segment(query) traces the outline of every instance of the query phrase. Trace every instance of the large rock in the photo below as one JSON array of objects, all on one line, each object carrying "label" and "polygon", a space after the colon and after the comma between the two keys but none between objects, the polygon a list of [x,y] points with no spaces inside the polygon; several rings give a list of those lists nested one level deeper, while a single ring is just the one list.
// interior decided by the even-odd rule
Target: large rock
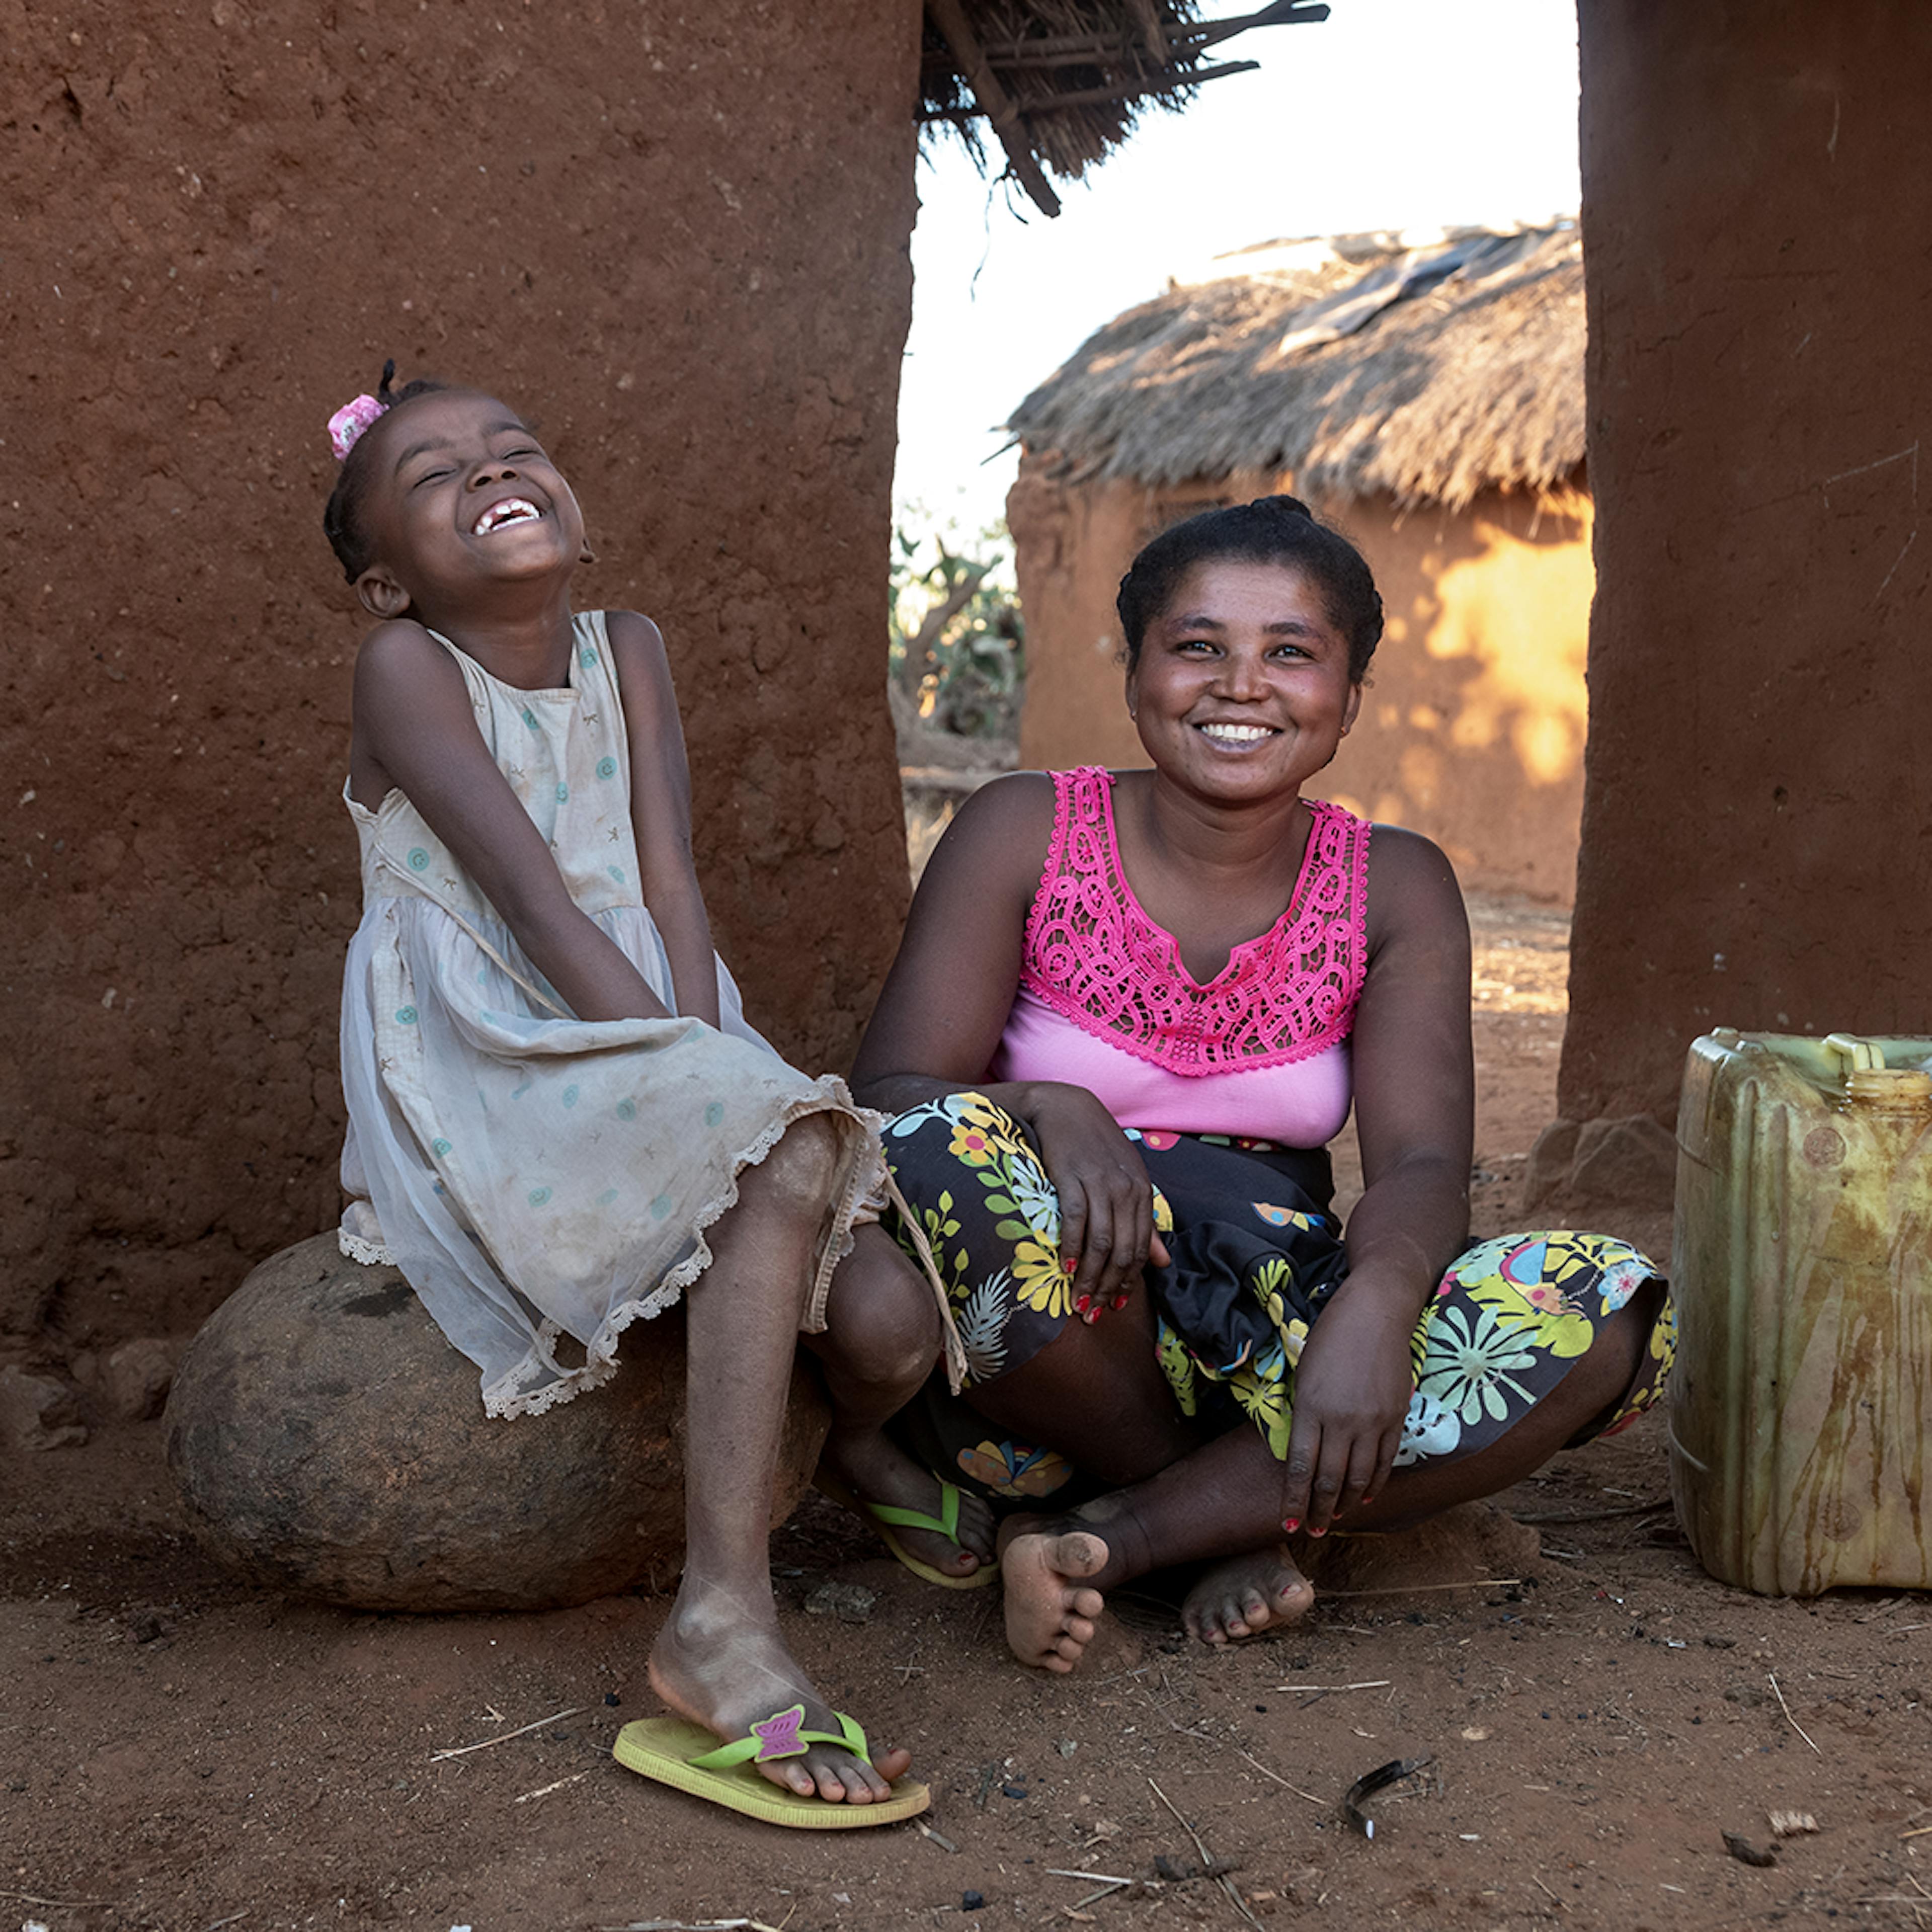
[{"label": "large rock", "polygon": [[[196,1535],[217,1557],[260,1583],[344,1605],[376,1610],[440,1610],[560,1607],[676,1575],[682,1556],[683,1324],[680,1312],[633,1325],[622,1336],[620,1373],[610,1382],[538,1416],[493,1420],[482,1411],[476,1367],[447,1344],[398,1270],[343,1259],[332,1233],[284,1250],[256,1268],[197,1334],[182,1358],[166,1408],[167,1454]],[[814,1378],[802,1365],[794,1375],[772,1517],[781,1522],[804,1493],[829,1418]]]}]

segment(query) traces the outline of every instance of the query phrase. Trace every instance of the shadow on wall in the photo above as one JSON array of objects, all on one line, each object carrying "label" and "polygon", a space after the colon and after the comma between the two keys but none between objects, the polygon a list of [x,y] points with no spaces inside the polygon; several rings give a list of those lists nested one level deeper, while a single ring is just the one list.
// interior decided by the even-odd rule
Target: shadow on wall
[{"label": "shadow on wall", "polygon": [[1360,722],[1321,782],[1323,792],[1365,815],[1422,830],[1443,845],[1466,883],[1567,904],[1573,891],[1588,718],[1584,672],[1592,586],[1587,499],[1540,502],[1491,493],[1461,513],[1428,508],[1398,518],[1382,503],[1334,506],[1330,514],[1356,539],[1374,568],[1387,612],[1385,635],[1369,674]]},{"label": "shadow on wall", "polygon": [[[1360,722],[1315,789],[1364,815],[1413,827],[1442,844],[1466,884],[1567,904],[1574,889],[1587,717],[1584,673],[1591,593],[1590,501],[1579,489],[1551,499],[1486,491],[1460,512],[1432,505],[1401,513],[1386,496],[1318,506],[1358,543],[1374,569],[1388,614],[1387,632],[1370,674]],[[1028,766],[1145,764],[1122,700],[1121,642],[1112,604],[1116,584],[1141,544],[1162,529],[1203,508],[1287,487],[1288,479],[1247,476],[1154,493],[1130,480],[1055,483],[1029,459],[1008,501],[1029,639],[1029,685],[1022,724],[1021,761]]]}]

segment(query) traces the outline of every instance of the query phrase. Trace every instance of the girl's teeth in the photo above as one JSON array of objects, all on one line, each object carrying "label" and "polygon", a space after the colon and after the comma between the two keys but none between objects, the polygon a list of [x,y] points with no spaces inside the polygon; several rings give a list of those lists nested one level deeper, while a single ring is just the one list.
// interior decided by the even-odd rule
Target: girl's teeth
[{"label": "girl's teeth", "polygon": [[485,535],[506,524],[538,519],[538,514],[533,505],[521,500],[512,500],[487,510],[474,526],[472,534]]},{"label": "girl's teeth", "polygon": [[1201,728],[1207,736],[1232,742],[1246,743],[1257,741],[1270,734],[1266,728],[1211,724]]}]

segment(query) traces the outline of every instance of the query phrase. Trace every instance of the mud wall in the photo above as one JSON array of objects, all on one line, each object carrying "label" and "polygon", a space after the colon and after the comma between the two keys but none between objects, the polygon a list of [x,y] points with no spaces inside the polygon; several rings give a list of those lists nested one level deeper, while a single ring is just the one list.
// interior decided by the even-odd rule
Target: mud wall
[{"label": "mud wall", "polygon": [[[1574,886],[1586,727],[1585,655],[1592,586],[1588,498],[1576,494],[1548,502],[1490,491],[1460,514],[1430,507],[1400,514],[1386,499],[1329,504],[1322,511],[1357,541],[1374,570],[1387,612],[1387,633],[1372,668],[1361,718],[1317,788],[1354,811],[1423,831],[1444,846],[1465,884],[1567,903]],[[1146,759],[1122,703],[1121,644],[1112,602],[1118,580],[1148,537],[1193,508],[1288,487],[1288,479],[1251,475],[1190,492],[1154,493],[1121,479],[1062,487],[1030,457],[1007,505],[1027,626],[1028,683],[1020,749],[1028,766],[1142,765]]]},{"label": "mud wall", "polygon": [[1932,506],[1931,256],[1912,238],[1932,230],[1932,15],[1881,0],[1742,7],[1720,0],[1583,0],[1580,8],[1590,461],[1598,510],[1587,779],[1561,1108],[1569,1121],[1672,1113],[1687,1042],[1709,1027],[1932,1034],[1932,659],[1926,639],[1932,542],[1920,540],[1922,504]]},{"label": "mud wall", "polygon": [[898,363],[909,316],[919,0],[494,7],[256,0],[34,5],[0,0],[0,310],[7,370],[0,553],[7,891],[0,959],[9,1020],[0,1083],[0,1338],[52,1348],[191,1324],[265,1253],[332,1222],[341,1112],[334,1054],[340,956],[358,910],[352,835],[340,805],[351,660],[362,626],[320,532],[329,411],[376,379],[382,359],[494,388],[530,412],[578,487],[599,555],[581,599],[651,612],[668,637],[693,758],[700,864],[719,939],[759,1022],[796,1059],[842,1065],[890,954],[907,893],[881,621]]}]

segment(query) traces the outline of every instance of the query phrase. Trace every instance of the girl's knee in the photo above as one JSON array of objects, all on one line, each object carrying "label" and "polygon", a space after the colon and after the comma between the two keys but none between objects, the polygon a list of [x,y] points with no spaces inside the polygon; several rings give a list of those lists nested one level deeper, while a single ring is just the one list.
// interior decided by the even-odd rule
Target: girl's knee
[{"label": "girl's knee", "polygon": [[814,1113],[794,1120],[757,1168],[748,1170],[741,1184],[741,1196],[748,1193],[771,1207],[817,1214],[823,1211],[838,1176],[839,1146],[836,1130],[825,1114]]}]

